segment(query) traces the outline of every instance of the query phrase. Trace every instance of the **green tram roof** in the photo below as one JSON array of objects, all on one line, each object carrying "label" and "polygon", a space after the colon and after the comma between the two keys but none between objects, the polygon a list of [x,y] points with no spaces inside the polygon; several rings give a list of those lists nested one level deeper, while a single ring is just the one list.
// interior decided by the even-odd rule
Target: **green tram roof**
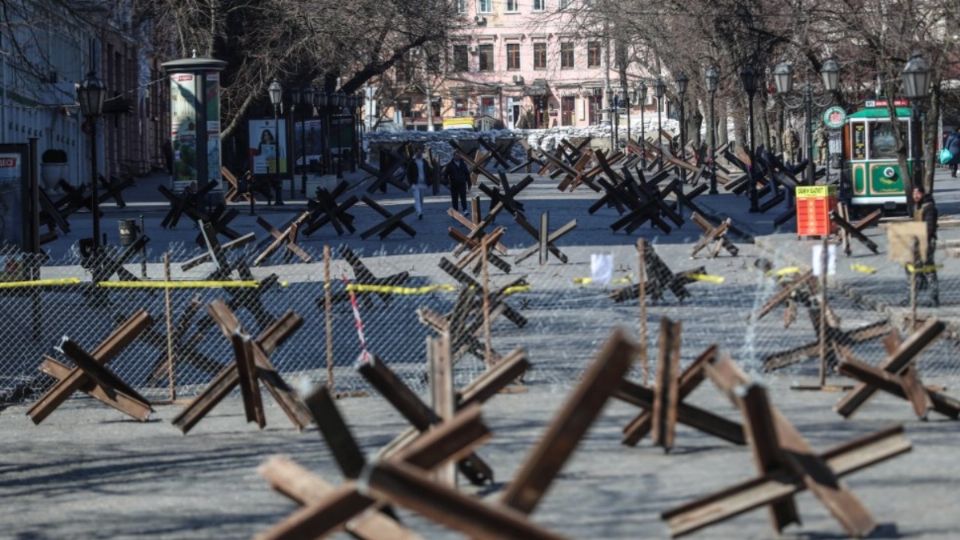
[{"label": "green tram roof", "polygon": [[[874,119],[889,118],[889,113],[887,107],[875,107],[862,109],[847,116],[848,119]],[[896,111],[899,118],[910,118],[910,109],[906,107],[897,107]]]}]

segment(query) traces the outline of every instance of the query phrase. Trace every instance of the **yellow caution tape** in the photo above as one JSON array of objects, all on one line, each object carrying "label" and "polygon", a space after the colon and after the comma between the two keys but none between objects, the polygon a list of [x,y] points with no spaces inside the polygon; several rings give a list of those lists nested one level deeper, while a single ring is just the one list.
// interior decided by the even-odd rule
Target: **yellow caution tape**
[{"label": "yellow caution tape", "polygon": [[362,284],[348,284],[345,290],[355,292],[363,292],[385,294],[416,295],[427,294],[438,291],[448,292],[457,290],[454,286],[444,284],[419,287],[406,287],[382,285]]},{"label": "yellow caution tape", "polygon": [[907,263],[906,267],[907,271],[911,273],[926,273],[935,272],[939,269],[943,267],[943,265],[927,265],[916,267],[912,264]]},{"label": "yellow caution tape", "polygon": [[778,270],[772,271],[772,275],[778,277],[782,277],[788,275],[796,274],[802,272],[801,268],[793,266],[794,267],[786,267]]},{"label": "yellow caution tape", "polygon": [[510,295],[524,292],[528,292],[531,290],[531,286],[527,285],[518,285],[506,288],[503,292],[504,295]]},{"label": "yellow caution tape", "polygon": [[73,285],[80,284],[81,280],[79,278],[72,277],[68,278],[58,278],[44,279],[25,281],[20,281],[0,282],[0,289],[24,288]]},{"label": "yellow caution tape", "polygon": [[[593,283],[593,279],[589,277],[578,277],[574,279],[574,283],[580,285],[587,285]],[[633,282],[629,276],[625,276],[611,281],[610,284],[629,284]]]},{"label": "yellow caution tape", "polygon": [[862,273],[867,274],[875,274],[877,271],[877,269],[873,267],[863,264],[855,263],[851,265],[851,270]]},{"label": "yellow caution tape", "polygon": [[[189,288],[258,288],[261,284],[257,281],[214,281],[185,280],[181,281],[108,281],[98,282],[96,286],[104,288],[144,288],[149,289],[168,288],[172,289]],[[280,282],[280,286],[287,286],[288,282]]]},{"label": "yellow caution tape", "polygon": [[689,277],[696,280],[716,284],[721,284],[725,282],[725,278],[721,276],[712,275],[706,274],[700,274],[697,273],[693,274],[689,274]]}]

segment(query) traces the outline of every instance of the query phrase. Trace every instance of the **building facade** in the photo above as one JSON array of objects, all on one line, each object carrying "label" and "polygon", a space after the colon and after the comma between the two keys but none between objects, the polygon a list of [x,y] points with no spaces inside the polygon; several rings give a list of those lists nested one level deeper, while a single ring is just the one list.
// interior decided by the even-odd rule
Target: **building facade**
[{"label": "building facade", "polygon": [[[60,177],[75,185],[90,182],[92,143],[97,152],[98,172],[105,176],[141,175],[164,165],[163,139],[149,136],[166,132],[162,124],[169,116],[156,108],[167,106],[165,96],[155,96],[151,83],[151,60],[143,56],[138,33],[132,26],[133,2],[114,2],[108,9],[89,3],[76,4],[39,0],[16,0],[8,3],[6,24],[0,28],[0,142],[23,143],[37,137],[41,163],[41,186],[51,190]],[[97,141],[91,140],[89,127],[80,115],[75,86],[94,70],[107,88],[104,113],[97,125]],[[43,162],[63,159],[67,162],[57,167],[46,167]]]},{"label": "building facade", "polygon": [[[593,37],[575,26],[570,15],[563,10],[574,0],[457,0],[456,5],[465,24],[451,38],[442,51],[414,54],[396,67],[385,84],[394,86],[395,104],[383,103],[385,116],[407,129],[438,129],[466,124],[470,117],[485,127],[496,125],[508,128],[537,128],[596,125],[606,121],[607,89],[620,90],[619,73],[611,65],[612,52],[599,34]],[[628,87],[632,89],[641,76],[638,72],[629,72]]]}]

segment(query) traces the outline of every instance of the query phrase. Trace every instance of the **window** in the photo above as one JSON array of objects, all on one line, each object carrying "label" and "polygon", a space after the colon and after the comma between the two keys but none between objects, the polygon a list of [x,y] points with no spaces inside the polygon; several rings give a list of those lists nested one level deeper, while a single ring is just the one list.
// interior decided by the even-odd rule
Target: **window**
[{"label": "window", "polygon": [[479,46],[479,71],[493,71],[494,67],[493,44],[485,44]]},{"label": "window", "polygon": [[479,13],[492,13],[492,0],[478,0],[478,9]]},{"label": "window", "polygon": [[870,140],[869,149],[869,159],[896,159],[897,153],[896,140],[893,125],[889,122],[876,122],[870,124],[869,129]]},{"label": "window", "polygon": [[533,0],[533,11],[543,11],[544,9],[545,0]]},{"label": "window", "polygon": [[506,12],[517,12],[518,10],[518,0],[506,0]]},{"label": "window", "polygon": [[507,61],[507,70],[520,70],[520,45],[517,43],[509,43],[506,45]]},{"label": "window", "polygon": [[601,43],[596,41],[588,42],[587,61],[587,67],[597,67],[601,66]]},{"label": "window", "polygon": [[453,50],[453,57],[454,71],[459,72],[465,72],[469,71],[468,54],[468,49],[467,45],[454,45]]},{"label": "window", "polygon": [[564,42],[560,44],[560,49],[561,69],[569,69],[574,68],[574,46],[572,42]]},{"label": "window", "polygon": [[534,69],[546,69],[547,60],[546,49],[546,43],[534,43],[533,47],[534,47],[533,57],[534,63]]},{"label": "window", "polygon": [[466,0],[454,0],[454,2],[456,9],[457,13],[462,14],[466,13]]},{"label": "window", "polygon": [[568,126],[573,125],[573,121],[575,105],[575,96],[563,96],[561,99],[561,126]]},{"label": "window", "polygon": [[560,4],[559,6],[561,10],[566,8],[570,6],[571,2],[571,0],[560,0]]}]

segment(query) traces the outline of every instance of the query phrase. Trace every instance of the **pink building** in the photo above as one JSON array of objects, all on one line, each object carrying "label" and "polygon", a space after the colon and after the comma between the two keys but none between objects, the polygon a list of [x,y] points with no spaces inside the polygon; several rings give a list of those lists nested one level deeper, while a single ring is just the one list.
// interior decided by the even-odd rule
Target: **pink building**
[{"label": "pink building", "polygon": [[[487,124],[499,123],[508,128],[599,125],[605,118],[608,56],[604,39],[587,37],[570,22],[570,17],[562,12],[564,5],[576,0],[456,0],[467,25],[455,34],[439,58],[413,57],[395,70],[396,105],[394,116],[401,116],[407,129],[426,129],[431,119],[436,129],[457,124],[457,118],[481,117]],[[620,87],[619,74],[611,69],[609,83],[616,92]],[[631,72],[628,86],[632,89],[638,80],[638,74]],[[433,111],[427,111],[425,105],[429,96],[433,103]]]}]

